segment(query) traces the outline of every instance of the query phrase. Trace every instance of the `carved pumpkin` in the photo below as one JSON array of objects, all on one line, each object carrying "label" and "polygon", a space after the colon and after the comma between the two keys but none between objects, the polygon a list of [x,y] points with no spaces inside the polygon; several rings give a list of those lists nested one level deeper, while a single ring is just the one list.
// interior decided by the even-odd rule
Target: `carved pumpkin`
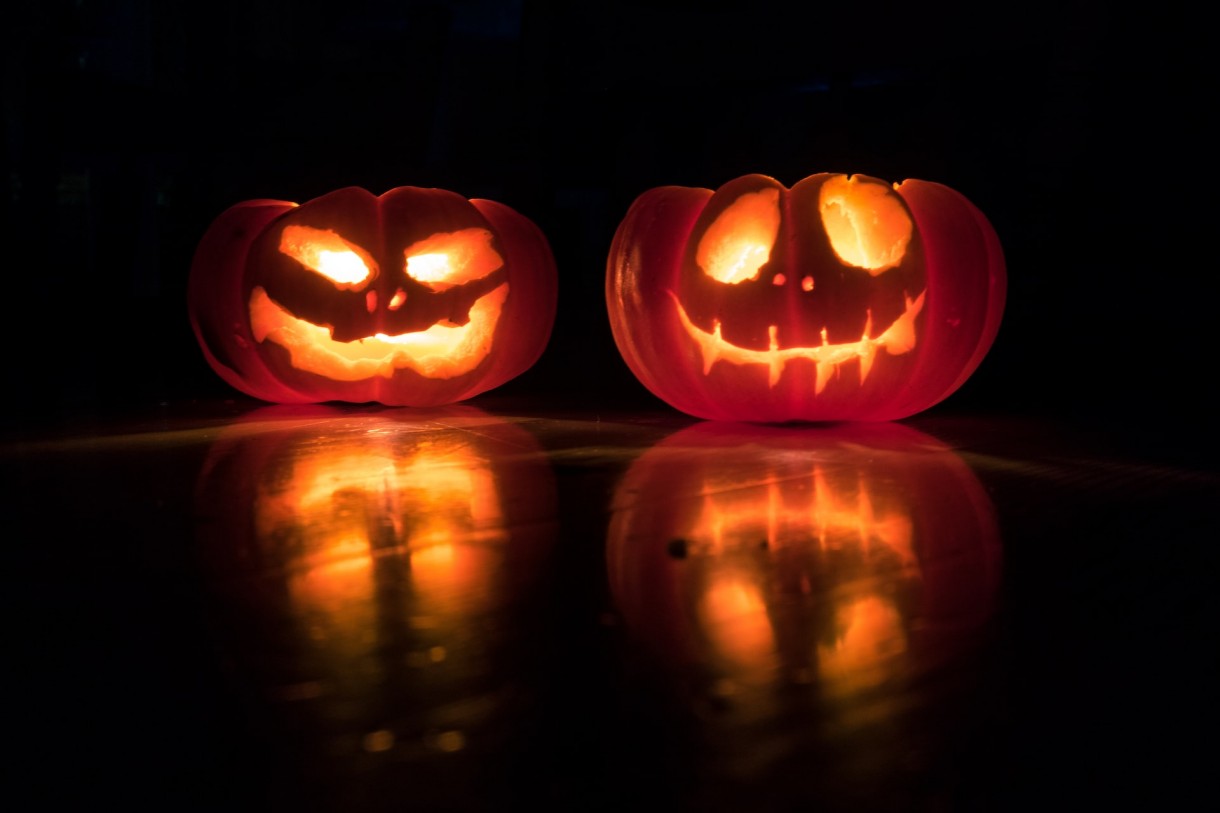
[{"label": "carved pumpkin", "polygon": [[649,644],[675,671],[714,692],[731,692],[757,715],[783,717],[778,687],[802,685],[814,696],[839,703],[888,681],[912,678],[964,650],[995,610],[999,584],[1000,544],[994,508],[974,474],[954,452],[935,439],[895,423],[854,423],[817,430],[709,423],[682,430],[648,450],[632,465],[616,489],[606,549],[613,600],[633,634]]},{"label": "carved pumpkin", "polygon": [[958,388],[979,365],[997,334],[1006,292],[1006,271],[998,238],[984,215],[960,194],[940,184],[913,179],[891,186],[875,178],[824,173],[810,176],[788,189],[772,178],[748,174],[715,190],[661,186],[638,197],[618,227],[608,259],[606,293],[610,321],[617,346],[630,369],[650,391],[679,410],[707,419],[765,422],[901,419],[935,405]]},{"label": "carved pumpkin", "polygon": [[458,402],[505,383],[535,364],[549,338],[556,310],[557,275],[548,242],[532,222],[506,206],[487,200],[468,200],[446,190],[399,187],[378,197],[352,186],[302,204],[258,199],[231,206],[208,228],[196,252],[189,281],[189,311],[194,332],[210,366],[233,387],[262,400],[285,403],[341,401],[424,407]]},{"label": "carved pumpkin", "polygon": [[226,427],[209,450],[196,485],[200,553],[228,660],[243,665],[241,676],[272,701],[271,709],[282,718],[290,750],[322,754],[329,774],[360,776],[387,763],[399,775],[402,761],[483,748],[521,697],[514,681],[533,614],[547,611],[536,602],[556,533],[555,486],[549,463],[529,431],[464,405],[410,414],[355,414],[326,407],[272,405]]}]

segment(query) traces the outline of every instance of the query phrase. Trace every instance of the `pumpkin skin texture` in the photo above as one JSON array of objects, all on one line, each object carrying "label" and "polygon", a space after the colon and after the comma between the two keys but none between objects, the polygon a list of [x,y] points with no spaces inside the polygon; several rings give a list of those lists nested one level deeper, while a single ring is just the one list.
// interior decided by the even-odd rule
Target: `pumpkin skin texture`
[{"label": "pumpkin skin texture", "polygon": [[897,420],[925,410],[955,392],[977,367],[995,340],[1004,307],[1007,274],[999,240],[987,217],[960,193],[936,183],[910,179],[892,186],[871,176],[822,173],[806,177],[790,189],[764,174],[739,177],[716,190],[672,186],[653,188],[635,200],[616,231],[607,262],[606,297],[613,337],[628,367],[648,390],[680,411],[705,419],[768,423]]},{"label": "pumpkin skin texture", "polygon": [[209,227],[195,253],[188,288],[188,307],[193,330],[209,366],[231,386],[256,398],[276,403],[377,402],[394,406],[436,406],[464,400],[511,380],[535,364],[549,340],[557,304],[557,273],[549,244],[534,223],[505,205],[437,189],[398,187],[380,196],[349,186],[300,205],[286,201],[256,200],[240,203],[223,212]]}]

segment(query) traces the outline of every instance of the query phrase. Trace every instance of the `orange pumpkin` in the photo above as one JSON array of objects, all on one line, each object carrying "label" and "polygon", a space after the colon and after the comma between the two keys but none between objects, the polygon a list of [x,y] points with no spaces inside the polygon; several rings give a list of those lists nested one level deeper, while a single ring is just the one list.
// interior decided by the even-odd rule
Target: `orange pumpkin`
[{"label": "orange pumpkin", "polygon": [[288,403],[342,401],[428,407],[460,401],[505,383],[531,367],[545,348],[556,315],[557,275],[549,244],[533,222],[504,205],[436,189],[398,187],[378,197],[352,186],[300,205],[283,201],[257,200],[240,203],[220,215],[205,234],[195,254],[189,281],[189,313],[195,335],[210,366],[233,387],[265,401]]},{"label": "orange pumpkin", "polygon": [[1006,271],[997,235],[983,214],[961,194],[937,183],[911,180],[891,186],[875,178],[822,173],[805,178],[790,189],[765,175],[745,175],[716,190],[665,186],[645,192],[634,202],[616,231],[607,264],[606,297],[613,336],[628,367],[650,391],[676,408],[700,418],[761,422],[901,419],[928,408],[958,389],[978,366],[996,337],[1005,299]]}]

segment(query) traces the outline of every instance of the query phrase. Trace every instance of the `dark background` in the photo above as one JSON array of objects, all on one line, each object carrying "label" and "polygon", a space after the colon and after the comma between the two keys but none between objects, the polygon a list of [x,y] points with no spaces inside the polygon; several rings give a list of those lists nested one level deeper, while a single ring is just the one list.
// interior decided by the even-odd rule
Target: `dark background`
[{"label": "dark background", "polygon": [[[993,222],[1006,252],[1010,298],[995,346],[960,391],[910,423],[967,452],[1004,518],[1006,591],[1000,651],[981,682],[1013,700],[1000,725],[981,713],[942,783],[1014,810],[1121,808],[1133,786],[1147,791],[1147,809],[1203,809],[1212,793],[1214,683],[1204,665],[1214,648],[1215,437],[1216,138],[1208,126],[1217,101],[1209,22],[1159,4],[1080,2],[979,3],[449,2],[200,2],[10,2],[0,14],[3,58],[3,365],[4,472],[9,573],[3,606],[12,623],[17,767],[32,797],[116,801],[201,797],[215,809],[254,809],[269,758],[231,694],[233,679],[196,607],[201,591],[187,540],[197,530],[189,499],[210,427],[255,405],[226,386],[205,363],[188,325],[185,292],[193,250],[214,217],[251,197],[305,201],[346,185],[438,187],[503,202],[535,221],[551,241],[560,275],[559,312],[550,344],[536,367],[488,395],[519,419],[541,413],[582,418],[541,424],[559,484],[564,534],[546,629],[556,644],[538,670],[557,693],[544,729],[564,734],[593,717],[592,742],[556,741],[505,762],[510,774],[540,752],[555,758],[510,783],[533,800],[532,776],[574,773],[563,798],[579,809],[589,788],[646,794],[651,777],[622,779],[614,765],[673,765],[664,748],[698,741],[664,707],[607,705],[623,695],[597,614],[607,494],[626,462],[601,450],[636,451],[682,421],[633,379],[612,343],[603,296],[606,256],[614,230],[636,196],[659,184],[716,187],[744,173],[767,173],[787,185],[824,170],[942,182],[969,197]],[[637,417],[627,440],[586,430],[611,405]],[[66,427],[85,442],[60,446],[36,442]],[[824,754],[819,776],[835,778],[834,754]]]},{"label": "dark background", "polygon": [[85,1],[10,5],[4,20],[4,221],[14,251],[5,265],[8,341],[6,414],[26,423],[236,395],[206,367],[186,320],[185,287],[193,249],[213,218],[237,201],[260,197],[302,201],[351,184],[379,193],[399,185],[433,186],[503,202],[534,220],[550,239],[561,277],[559,312],[550,346],[536,367],[500,393],[567,402],[659,405],[628,372],[611,340],[603,299],[605,260],[614,229],[636,195],[664,183],[715,188],[742,173],[766,173],[789,185],[816,171],[858,172],[893,181],[917,178],[945,183],[966,195],[991,218],[1005,249],[1010,279],[1008,309],[995,347],[976,374],[941,410],[1055,415],[1072,421],[1161,426],[1207,415],[1214,204],[1193,210],[1216,160],[1204,128],[1215,99],[1201,22],[1160,7],[1081,2],[986,4],[614,2],[216,2],[202,4]]}]

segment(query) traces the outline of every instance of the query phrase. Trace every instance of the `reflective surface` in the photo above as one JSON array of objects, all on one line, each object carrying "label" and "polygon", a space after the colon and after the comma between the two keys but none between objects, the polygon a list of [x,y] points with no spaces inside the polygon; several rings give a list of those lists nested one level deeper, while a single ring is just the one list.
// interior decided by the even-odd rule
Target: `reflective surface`
[{"label": "reflective surface", "polygon": [[671,412],[538,411],[492,400],[441,410],[261,407],[246,402],[170,405],[155,414],[10,434],[3,447],[13,710],[18,774],[47,799],[80,803],[115,797],[164,809],[352,810],[557,809],[828,810],[1027,810],[1057,799],[1089,805],[1138,798],[1162,804],[1194,800],[1206,771],[1204,753],[1191,744],[1213,702],[1207,674],[1218,476],[1182,450],[1140,445],[1043,421],[958,416],[924,417],[893,424],[768,428],[695,421]]}]

